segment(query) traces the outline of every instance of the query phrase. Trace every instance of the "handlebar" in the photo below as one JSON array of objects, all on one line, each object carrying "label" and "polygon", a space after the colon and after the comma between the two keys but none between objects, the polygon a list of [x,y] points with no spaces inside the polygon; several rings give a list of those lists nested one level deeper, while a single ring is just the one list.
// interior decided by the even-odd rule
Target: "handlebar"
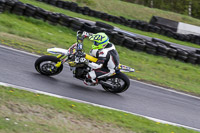
[{"label": "handlebar", "polygon": [[81,41],[82,42],[84,38],[84,36],[82,36],[83,31],[82,33],[82,31],[77,31],[77,42]]},{"label": "handlebar", "polygon": [[94,34],[90,33],[89,33],[85,31],[77,31],[77,46],[76,50],[78,51],[82,51],[83,49],[83,41],[85,38],[90,36]]},{"label": "handlebar", "polygon": [[85,38],[90,36],[94,34],[90,33],[89,33],[85,31],[79,31],[81,30],[77,31],[77,42],[79,42],[79,39],[82,43]]}]

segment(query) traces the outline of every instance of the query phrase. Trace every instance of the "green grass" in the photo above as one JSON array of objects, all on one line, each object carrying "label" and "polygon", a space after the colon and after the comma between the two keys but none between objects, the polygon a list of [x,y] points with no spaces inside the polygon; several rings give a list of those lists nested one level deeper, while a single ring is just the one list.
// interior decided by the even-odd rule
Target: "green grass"
[{"label": "green grass", "polygon": [[[132,51],[124,47],[116,46],[120,56],[120,62],[131,67],[135,68],[136,72],[134,73],[127,73],[131,78],[148,82],[162,86],[170,88],[200,96],[200,66],[182,62],[171,59],[165,57],[150,55],[143,52]],[[2,44],[21,49],[34,53],[42,54],[46,54],[46,48],[57,46],[55,47],[67,48],[73,44],[76,40],[76,33],[70,29],[60,26],[52,26],[45,22],[31,18],[21,17],[15,15],[9,14],[0,14],[0,30],[1,28],[0,36],[0,40]],[[92,44],[89,40],[85,40],[84,46],[87,53],[90,49]]]},{"label": "green grass", "polygon": [[[120,28],[121,29],[135,33],[151,37],[157,38],[171,42],[187,46],[195,47],[196,48],[200,48],[200,45],[195,44],[187,42],[180,41],[175,39],[164,36],[154,33],[146,32],[135,29],[121,25],[109,22],[96,18],[85,15],[80,14],[66,10],[49,5],[42,2],[38,2],[34,0],[33,1],[27,0],[19,0],[25,3],[28,3],[42,8],[53,12],[57,12],[65,14],[69,16],[82,18],[85,19],[93,21],[99,21],[104,22],[109,24]],[[129,8],[125,8],[124,5],[131,6],[132,6],[132,4],[128,4],[124,2],[121,2],[124,4],[120,5],[121,1],[111,0],[112,1],[108,1],[102,0],[105,2],[103,5],[101,0],[97,0],[99,1],[94,1],[97,3],[95,5],[100,8],[101,7],[105,7],[108,8],[110,12],[114,11],[109,9],[113,9],[113,7],[117,7],[127,9]],[[134,12],[129,12],[129,13],[124,10],[114,10],[115,12],[117,11],[118,13],[118,17],[120,13],[122,17],[123,15],[124,17],[124,11],[126,15],[127,14],[136,13]],[[132,9],[137,8],[134,10],[139,10],[144,11],[143,8],[145,8],[145,9],[147,8],[139,5],[134,5],[134,8],[129,7],[131,8],[128,9]],[[140,15],[134,15],[137,16],[141,16],[145,15],[146,12],[142,12],[144,13],[140,13]],[[165,14],[169,14],[173,16],[175,16],[171,14],[176,14],[174,13],[165,12],[167,13]],[[195,22],[197,21],[200,22],[200,20],[195,19],[191,19]],[[151,9],[149,10],[153,10],[155,9]],[[113,15],[117,15],[115,14],[113,13]],[[157,10],[153,11],[156,12]],[[140,18],[136,18],[139,19],[140,21]],[[115,2],[115,3],[112,2],[116,1]],[[98,10],[98,9],[99,8],[95,9]],[[185,16],[186,18],[188,17],[186,16]],[[104,4],[107,3],[109,4]],[[103,9],[102,11],[104,11]],[[178,15],[177,13],[176,15]],[[142,18],[141,20],[143,20]],[[101,5],[102,3],[102,6]]]},{"label": "green grass", "polygon": [[53,97],[37,94],[12,88],[0,86],[0,133],[14,133],[18,132],[41,133],[75,133],[94,132],[98,133],[103,132],[116,132],[151,133],[190,133],[197,133],[197,131],[190,130],[185,128],[172,126],[167,124],[163,124],[146,119],[142,117],[132,115],[127,113],[106,109],[85,104],[81,103],[78,103],[64,99],[61,99]]}]

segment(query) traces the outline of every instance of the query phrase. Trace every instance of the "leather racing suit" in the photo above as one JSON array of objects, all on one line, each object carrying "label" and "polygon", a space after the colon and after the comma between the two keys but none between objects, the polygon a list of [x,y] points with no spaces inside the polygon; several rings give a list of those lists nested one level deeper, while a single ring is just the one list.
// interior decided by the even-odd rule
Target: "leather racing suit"
[{"label": "leather racing suit", "polygon": [[[97,62],[90,62],[89,61],[88,66],[92,68],[92,70],[86,75],[87,79],[89,79],[93,82],[91,83],[96,83],[99,81],[96,79],[112,75],[118,67],[119,63],[119,57],[118,53],[115,48],[114,44],[113,44],[109,42],[106,46],[105,48],[101,49],[93,49],[90,51],[90,55],[94,57],[98,58]],[[87,82],[83,82],[87,85],[89,85],[89,83]]]}]

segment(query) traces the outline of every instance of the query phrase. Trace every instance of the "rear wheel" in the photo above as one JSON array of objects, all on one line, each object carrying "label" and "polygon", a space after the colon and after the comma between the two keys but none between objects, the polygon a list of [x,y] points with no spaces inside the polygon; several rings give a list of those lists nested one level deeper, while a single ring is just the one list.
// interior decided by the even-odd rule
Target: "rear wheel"
[{"label": "rear wheel", "polygon": [[107,77],[106,83],[108,83],[112,85],[113,86],[112,88],[102,84],[102,86],[104,89],[105,90],[109,92],[116,93],[121,93],[125,91],[129,88],[130,84],[130,80],[129,80],[128,76],[120,72],[121,73],[118,73],[115,75],[108,78]]},{"label": "rear wheel", "polygon": [[55,68],[55,64],[60,61],[57,57],[53,56],[43,56],[39,58],[35,61],[35,68],[40,74],[48,76],[51,76],[59,74],[62,70],[63,69],[63,65],[61,65],[61,66],[57,68],[56,66]]}]

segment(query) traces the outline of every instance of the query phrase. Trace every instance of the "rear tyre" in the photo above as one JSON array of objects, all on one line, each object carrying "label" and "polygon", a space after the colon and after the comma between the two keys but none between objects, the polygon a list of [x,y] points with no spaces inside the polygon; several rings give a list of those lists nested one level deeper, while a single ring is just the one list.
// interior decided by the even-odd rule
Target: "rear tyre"
[{"label": "rear tyre", "polygon": [[121,73],[118,73],[115,75],[107,78],[106,82],[113,85],[114,86],[116,87],[112,88],[111,88],[107,86],[103,85],[102,86],[104,89],[105,90],[112,93],[121,93],[125,91],[129,88],[130,84],[130,80],[129,80],[128,76],[120,72]]},{"label": "rear tyre", "polygon": [[35,61],[35,68],[40,74],[48,76],[51,76],[59,74],[62,70],[63,69],[63,65],[61,65],[61,66],[57,68],[56,66],[55,68],[55,64],[60,61],[57,57],[53,56],[43,56],[39,58]]}]

